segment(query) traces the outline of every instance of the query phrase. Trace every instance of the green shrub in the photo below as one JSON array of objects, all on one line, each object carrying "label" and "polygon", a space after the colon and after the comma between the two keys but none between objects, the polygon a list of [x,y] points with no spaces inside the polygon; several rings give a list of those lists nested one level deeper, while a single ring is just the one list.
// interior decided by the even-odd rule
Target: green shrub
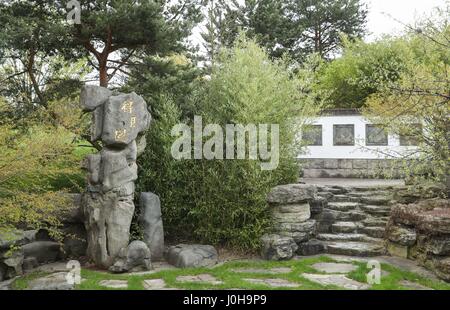
[{"label": "green shrub", "polygon": [[210,77],[197,81],[197,88],[190,97],[191,115],[203,116],[203,124],[211,123],[218,124],[223,128],[227,124],[280,124],[280,158],[278,168],[274,170],[261,170],[260,160],[176,160],[172,158],[171,147],[177,137],[171,135],[172,126],[181,122],[193,126],[193,119],[182,119],[182,113],[169,97],[160,98],[159,110],[153,112],[154,121],[147,135],[148,147],[139,160],[140,172],[138,182],[138,191],[152,191],[160,196],[166,235],[171,240],[194,240],[216,244],[223,244],[242,249],[256,249],[259,243],[259,237],[270,228],[270,219],[266,201],[266,197],[270,189],[277,184],[296,182],[298,177],[298,169],[295,158],[299,150],[296,135],[306,116],[312,116],[316,109],[301,91],[302,87],[299,79],[287,69],[286,62],[282,61],[273,62],[254,42],[241,38],[233,48],[222,51]]}]

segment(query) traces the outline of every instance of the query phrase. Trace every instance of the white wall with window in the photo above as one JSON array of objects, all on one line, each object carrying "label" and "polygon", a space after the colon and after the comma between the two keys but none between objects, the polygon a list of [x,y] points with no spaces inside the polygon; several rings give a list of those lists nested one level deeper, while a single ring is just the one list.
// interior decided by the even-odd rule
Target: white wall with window
[{"label": "white wall with window", "polygon": [[361,115],[325,115],[315,118],[311,124],[311,128],[301,136],[308,144],[303,153],[298,156],[299,159],[319,159],[323,158],[338,159],[383,159],[397,157],[401,155],[406,155],[413,154],[417,149],[416,143],[411,139],[385,132],[376,126],[372,124]]}]

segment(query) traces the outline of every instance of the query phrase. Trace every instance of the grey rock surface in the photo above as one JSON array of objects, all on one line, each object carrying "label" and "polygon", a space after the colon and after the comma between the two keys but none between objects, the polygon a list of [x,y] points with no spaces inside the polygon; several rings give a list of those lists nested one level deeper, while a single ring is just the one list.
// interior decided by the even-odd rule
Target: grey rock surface
[{"label": "grey rock surface", "polygon": [[141,193],[139,201],[140,209],[140,223],[143,229],[144,241],[150,249],[152,255],[152,259],[154,261],[163,259],[164,253],[164,234],[162,218],[160,201],[159,197],[155,194],[149,192]]},{"label": "grey rock surface", "polygon": [[58,260],[61,256],[61,248],[59,243],[51,241],[37,241],[21,246],[24,253],[25,258],[32,257],[36,258],[39,263],[43,263],[52,262]]},{"label": "grey rock surface", "polygon": [[289,259],[293,257],[298,248],[296,243],[293,238],[289,237],[282,236],[277,234],[268,234],[261,237],[262,247],[262,251],[261,253],[263,258],[267,260],[285,260]]},{"label": "grey rock surface", "polygon": [[[129,94],[113,93],[105,88],[93,86],[84,86],[80,99],[84,110],[93,112],[92,116],[91,137],[93,141],[101,140],[103,148],[100,153],[88,155],[83,166],[88,172],[88,187],[81,200],[85,227],[87,234],[87,254],[99,267],[108,268],[114,263],[122,248],[127,248],[129,241],[129,231],[134,211],[134,182],[137,178],[137,168],[136,161],[138,153],[142,153],[146,145],[144,131],[149,128],[151,117],[143,98],[134,93]],[[73,239],[65,241],[65,248],[76,254],[84,252],[83,244]],[[139,137],[139,148],[135,140]]]},{"label": "grey rock surface", "polygon": [[217,264],[218,260],[218,255],[217,251],[214,247],[210,245],[192,244],[181,244],[169,247],[165,253],[165,257],[168,262],[173,265],[180,268],[199,267],[208,267]]},{"label": "grey rock surface", "polygon": [[134,204],[131,196],[120,197],[116,192],[98,193],[88,192],[84,194],[85,218],[85,226],[88,232],[87,237],[88,244],[87,253],[99,266],[106,268],[110,267],[113,263],[120,250],[128,246],[129,238],[129,233],[134,211]]},{"label": "grey rock surface", "polygon": [[73,290],[75,285],[69,283],[66,278],[68,272],[57,272],[59,273],[54,273],[47,276],[35,279],[29,281],[27,289],[30,290]]},{"label": "grey rock surface", "polygon": [[147,110],[147,106],[143,98],[134,93],[129,94],[122,94],[110,97],[104,107],[104,114],[102,136],[102,142],[109,146],[126,146],[137,138],[138,134],[148,129],[150,122],[150,115]]},{"label": "grey rock surface", "polygon": [[82,106],[85,111],[93,111],[99,106],[105,103],[112,94],[112,92],[106,88],[92,85],[86,85],[82,87],[80,98],[80,102]]},{"label": "grey rock surface", "polygon": [[308,241],[303,243],[298,244],[297,254],[304,256],[308,256],[315,255],[322,253],[325,251],[325,247],[324,243],[320,241],[315,239],[312,239]]},{"label": "grey rock surface", "polygon": [[109,270],[115,273],[119,273],[131,271],[139,271],[148,270],[152,269],[151,258],[151,253],[149,249],[145,243],[141,241],[134,241],[129,244],[128,248],[122,248],[115,263],[111,266]]},{"label": "grey rock surface", "polygon": [[317,188],[311,185],[301,184],[290,184],[284,185],[277,186],[272,189],[268,195],[267,201],[271,204],[287,204],[304,203],[313,200],[317,192]]}]

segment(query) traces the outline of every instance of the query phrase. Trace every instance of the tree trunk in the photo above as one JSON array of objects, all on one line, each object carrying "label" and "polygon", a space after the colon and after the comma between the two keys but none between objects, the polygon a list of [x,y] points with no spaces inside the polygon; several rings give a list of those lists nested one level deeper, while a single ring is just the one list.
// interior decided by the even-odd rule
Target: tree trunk
[{"label": "tree trunk", "polygon": [[32,86],[39,100],[40,105],[44,106],[45,108],[47,107],[47,103],[40,89],[34,73],[35,55],[35,51],[30,51],[29,53],[27,67],[27,72],[29,77],[32,84]]},{"label": "tree trunk", "polygon": [[100,77],[99,85],[106,88],[108,87],[108,83],[109,81],[107,71],[107,63],[106,61],[102,61],[99,65],[99,79]]}]

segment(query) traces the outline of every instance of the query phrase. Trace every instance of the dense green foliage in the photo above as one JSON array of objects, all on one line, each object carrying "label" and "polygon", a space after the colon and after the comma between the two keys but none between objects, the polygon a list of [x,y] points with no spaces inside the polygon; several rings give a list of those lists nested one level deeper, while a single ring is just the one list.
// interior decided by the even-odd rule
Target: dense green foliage
[{"label": "dense green foliage", "polygon": [[[66,99],[61,102],[50,102],[48,109],[41,109],[24,119],[19,127],[9,121],[0,121],[0,230],[11,229],[12,227],[28,229],[46,228],[54,238],[62,236],[59,230],[60,222],[58,215],[69,205],[63,193],[68,192],[80,192],[84,186],[84,177],[80,170],[80,162],[85,155],[91,151],[91,147],[83,148],[79,146],[82,142],[77,137],[76,133],[83,124],[87,125],[87,118],[81,118],[81,110],[78,105]],[[0,111],[9,110],[9,106],[5,104],[0,104]]]},{"label": "dense green foliage", "polygon": [[[213,69],[210,79],[199,79],[190,97],[191,113],[183,113],[168,96],[162,99],[159,110],[154,111],[155,120],[147,136],[149,145],[139,160],[140,171],[138,189],[144,191],[153,191],[161,197],[166,233],[168,238],[177,239],[192,238],[201,241],[252,249],[257,247],[259,238],[269,227],[269,215],[266,202],[266,197],[271,187],[283,183],[295,182],[298,174],[294,156],[298,150],[294,137],[299,124],[306,115],[311,115],[315,112],[310,100],[301,100],[306,96],[300,92],[300,79],[291,75],[284,62],[271,62],[266,54],[253,42],[248,42],[244,39],[231,49],[223,50],[220,54],[218,64]],[[171,135],[172,127],[176,124],[182,122],[192,126],[192,119],[188,115],[198,115],[203,117],[203,123],[215,123],[224,128],[225,124],[234,123],[246,124],[255,123],[280,124],[280,161],[277,169],[270,171],[261,171],[260,160],[175,160],[171,154],[171,146],[177,137]]]},{"label": "dense green foliage", "polygon": [[318,75],[315,87],[319,90],[325,91],[329,94],[325,99],[330,106],[338,108],[358,108],[363,106],[367,97],[377,91],[377,86],[375,82],[384,81],[393,81],[397,80],[404,69],[404,58],[407,51],[402,40],[386,37],[370,44],[359,40],[352,42],[348,40],[344,40],[344,47],[342,56],[332,61],[321,66]]},{"label": "dense green foliage", "polygon": [[391,132],[406,136],[416,141],[419,147],[413,154],[420,160],[407,167],[407,173],[419,178],[423,177],[446,184],[448,192],[450,188],[449,168],[450,156],[450,124],[449,119],[450,97],[449,89],[450,81],[450,43],[448,39],[450,35],[450,5],[445,8],[437,11],[434,18],[426,19],[418,22],[416,28],[411,28],[402,39],[405,52],[402,60],[404,68],[400,73],[398,79],[393,80],[385,79],[378,79],[367,83],[376,88],[377,92],[368,98],[366,113],[373,122],[380,124]]}]

